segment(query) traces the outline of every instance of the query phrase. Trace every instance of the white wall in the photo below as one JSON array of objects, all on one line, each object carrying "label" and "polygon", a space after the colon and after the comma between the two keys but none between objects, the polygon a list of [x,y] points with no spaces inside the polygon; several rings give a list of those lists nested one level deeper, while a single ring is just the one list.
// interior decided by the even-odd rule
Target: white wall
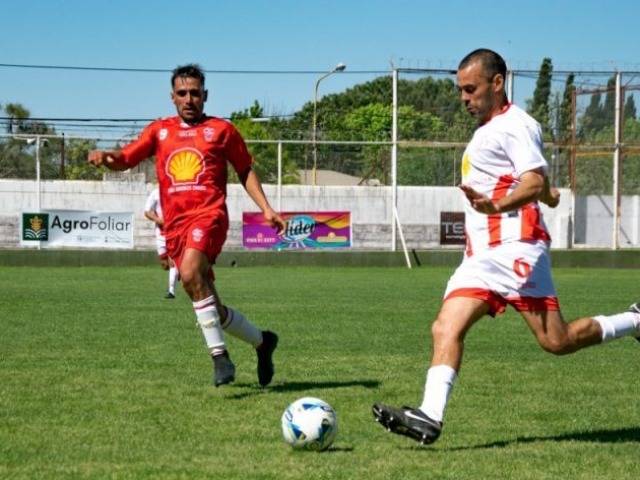
[{"label": "white wall", "polygon": [[[338,186],[283,186],[280,191],[274,185],[265,185],[264,189],[274,208],[284,211],[348,211],[352,213],[353,247],[359,249],[391,249],[392,192],[390,187]],[[148,193],[154,186],[132,177],[131,181],[41,181],[40,209],[60,209],[134,212],[134,248],[154,249],[153,226],[142,214]],[[407,245],[410,249],[440,248],[440,211],[462,211],[463,196],[457,187],[399,187],[397,193],[398,212]],[[15,247],[19,245],[19,214],[23,211],[38,211],[37,182],[30,180],[0,180],[0,247]],[[576,199],[577,243],[592,247],[611,248],[612,234],[611,197],[589,197]],[[570,245],[571,205],[570,191],[563,189],[560,206],[556,209],[543,208],[544,218],[554,240],[553,248],[566,248]],[[241,248],[241,227],[242,211],[258,211],[240,185],[229,185],[227,199],[232,223],[226,249]],[[639,217],[640,205],[639,196],[623,198],[620,247],[638,247],[640,243]]]}]

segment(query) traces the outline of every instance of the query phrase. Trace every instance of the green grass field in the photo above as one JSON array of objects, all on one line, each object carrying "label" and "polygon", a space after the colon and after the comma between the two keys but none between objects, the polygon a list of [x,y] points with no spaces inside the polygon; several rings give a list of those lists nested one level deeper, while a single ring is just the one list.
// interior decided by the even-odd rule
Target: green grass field
[{"label": "green grass field", "polygon": [[[379,400],[395,405],[416,405],[421,401],[430,348],[429,327],[438,307],[451,267],[386,268],[265,267],[217,269],[217,285],[224,302],[245,313],[258,326],[278,331],[281,341],[276,354],[277,373],[272,386],[261,390],[256,384],[254,351],[232,337],[227,341],[238,370],[235,384],[215,389],[211,384],[212,367],[190,304],[182,290],[175,301],[165,301],[166,274],[154,265],[145,268],[79,267],[55,268],[1,267],[0,280],[0,479],[102,478],[119,479],[477,479],[634,479],[638,476],[640,431],[639,385],[636,378],[640,344],[628,338],[562,358],[543,353],[521,319],[512,310],[499,318],[482,320],[468,335],[465,362],[449,404],[442,439],[428,448],[386,432],[372,420],[370,405]],[[637,270],[556,269],[556,281],[565,317],[618,312],[637,299]],[[287,405],[300,396],[317,396],[329,402],[339,412],[340,432],[332,448],[321,454],[295,451],[282,441],[279,418]]]}]

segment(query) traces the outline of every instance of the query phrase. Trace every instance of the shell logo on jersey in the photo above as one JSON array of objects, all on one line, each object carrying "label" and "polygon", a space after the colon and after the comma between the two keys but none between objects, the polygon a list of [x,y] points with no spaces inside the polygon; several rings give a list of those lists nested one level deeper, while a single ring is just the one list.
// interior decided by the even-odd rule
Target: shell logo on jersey
[{"label": "shell logo on jersey", "polygon": [[199,175],[203,173],[204,167],[203,156],[198,150],[190,148],[185,148],[176,151],[171,154],[167,160],[166,169],[167,173],[172,179],[174,184],[179,183],[197,183]]},{"label": "shell logo on jersey", "polygon": [[467,152],[465,152],[462,159],[461,168],[461,172],[463,181],[468,176],[470,169],[470,161],[469,156]]}]

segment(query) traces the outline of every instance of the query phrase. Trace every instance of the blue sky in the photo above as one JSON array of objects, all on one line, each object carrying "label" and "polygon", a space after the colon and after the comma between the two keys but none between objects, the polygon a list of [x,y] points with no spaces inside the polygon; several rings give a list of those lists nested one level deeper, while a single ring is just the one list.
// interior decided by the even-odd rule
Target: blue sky
[{"label": "blue sky", "polygon": [[[462,56],[478,47],[489,47],[501,53],[513,69],[538,70],[543,57],[550,57],[556,70],[595,69],[640,71],[640,3],[636,0],[553,0],[496,2],[408,0],[209,0],[174,1],[160,0],[30,0],[22,2],[3,0],[0,36],[0,103],[21,102],[37,118],[154,118],[173,114],[168,71],[180,64],[197,61],[210,71],[276,71],[304,73],[272,74],[209,73],[206,81],[211,94],[206,113],[226,117],[232,112],[249,107],[257,99],[272,114],[290,114],[312,99],[315,82],[320,74],[342,61],[348,69],[322,81],[319,95],[338,92],[390,70],[390,58],[399,66],[418,68],[454,68]],[[3,66],[10,64],[164,70],[158,73],[18,68]],[[523,104],[525,92],[516,90],[516,101]]]}]

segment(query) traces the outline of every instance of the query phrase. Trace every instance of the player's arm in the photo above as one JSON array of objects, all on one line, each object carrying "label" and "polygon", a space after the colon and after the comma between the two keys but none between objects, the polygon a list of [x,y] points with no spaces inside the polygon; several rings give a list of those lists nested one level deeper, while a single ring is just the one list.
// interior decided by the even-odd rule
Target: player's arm
[{"label": "player's arm", "polygon": [[560,193],[558,189],[550,186],[549,178],[545,175],[543,191],[540,196],[538,200],[552,208],[554,208],[558,206],[560,199]]},{"label": "player's arm", "polygon": [[159,217],[154,211],[150,210],[146,210],[144,213],[145,217],[153,222],[158,225],[161,226],[165,223],[164,222],[163,218]]},{"label": "player's arm", "polygon": [[88,153],[88,162],[98,167],[105,167],[112,170],[123,171],[131,168],[153,155],[154,151],[157,128],[157,122],[153,122],[144,129],[138,138],[118,150],[95,150]]},{"label": "player's arm", "polygon": [[277,228],[279,234],[283,233],[286,229],[286,225],[284,221],[280,216],[270,205],[267,199],[258,176],[252,168],[250,168],[243,173],[239,173],[239,177],[242,184],[250,197],[262,212],[266,220],[273,226]]},{"label": "player's arm", "polygon": [[520,182],[512,192],[504,197],[496,201],[466,185],[460,185],[461,189],[476,211],[487,214],[494,214],[512,211],[539,199],[544,192],[545,181],[546,177],[542,168],[537,168],[523,173],[519,178]]},{"label": "player's arm", "polygon": [[122,152],[118,150],[95,150],[88,153],[88,162],[98,167],[105,167],[111,170],[122,171],[129,169],[130,167],[125,161]]}]

